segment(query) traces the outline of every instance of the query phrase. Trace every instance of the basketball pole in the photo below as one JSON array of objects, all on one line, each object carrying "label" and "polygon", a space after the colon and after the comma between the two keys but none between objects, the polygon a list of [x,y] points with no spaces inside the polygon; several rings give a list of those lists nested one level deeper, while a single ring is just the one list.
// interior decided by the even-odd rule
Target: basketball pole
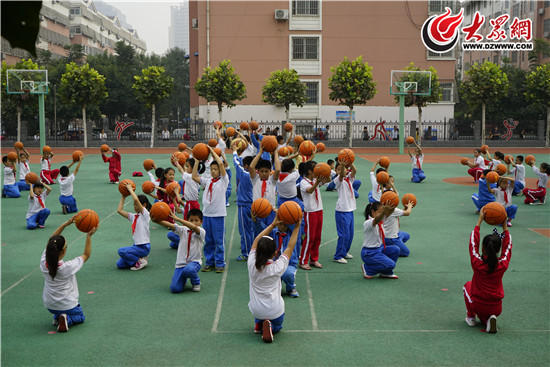
[{"label": "basketball pole", "polygon": [[399,137],[399,154],[404,154],[404,115],[405,99],[405,95],[401,94],[400,96],[399,94],[399,130],[400,128]]},{"label": "basketball pole", "polygon": [[40,148],[42,154],[43,152],[43,148],[45,144],[45,111],[44,94],[40,94],[38,95],[39,103],[39,120],[40,142]]}]

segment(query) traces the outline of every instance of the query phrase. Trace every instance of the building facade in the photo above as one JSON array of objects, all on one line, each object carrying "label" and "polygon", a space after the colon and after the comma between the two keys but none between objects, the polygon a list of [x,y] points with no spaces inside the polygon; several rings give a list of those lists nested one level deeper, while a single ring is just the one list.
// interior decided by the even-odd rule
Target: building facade
[{"label": "building facade", "polygon": [[179,48],[189,53],[189,2],[185,2],[171,7],[171,23],[169,27],[169,48]]}]

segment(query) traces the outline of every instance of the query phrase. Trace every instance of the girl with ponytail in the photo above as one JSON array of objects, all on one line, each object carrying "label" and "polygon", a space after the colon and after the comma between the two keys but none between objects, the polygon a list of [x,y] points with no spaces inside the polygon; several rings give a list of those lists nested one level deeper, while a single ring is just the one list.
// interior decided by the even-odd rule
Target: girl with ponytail
[{"label": "girl with ponytail", "polygon": [[485,236],[482,242],[482,252],[479,254],[480,236],[480,227],[484,217],[484,209],[481,209],[477,224],[470,236],[469,249],[472,268],[474,272],[472,280],[467,282],[463,288],[467,312],[466,323],[472,327],[476,325],[476,315],[482,323],[486,324],[486,332],[491,333],[497,333],[496,321],[502,310],[502,300],[504,296],[502,281],[503,275],[508,268],[511,256],[512,242],[506,219],[502,224],[503,232],[500,236],[495,228],[493,234]]},{"label": "girl with ponytail", "polygon": [[73,217],[61,225],[52,235],[49,240],[40,262],[40,268],[44,276],[45,280],[43,295],[43,301],[45,306],[53,315],[53,322],[59,332],[66,332],[72,325],[84,322],[85,318],[81,307],[78,301],[79,293],[75,274],[89,258],[91,253],[91,237],[96,232],[97,227],[87,233],[85,246],[83,254],[67,262],[62,261],[67,251],[67,244],[65,239],[61,234],[65,228],[71,225],[75,221]]}]

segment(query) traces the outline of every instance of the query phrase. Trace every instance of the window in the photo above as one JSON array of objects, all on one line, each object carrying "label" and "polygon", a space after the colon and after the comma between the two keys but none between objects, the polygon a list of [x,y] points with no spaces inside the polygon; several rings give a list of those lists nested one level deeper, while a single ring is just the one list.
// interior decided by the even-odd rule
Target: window
[{"label": "window", "polygon": [[550,0],[545,0],[544,5],[545,9],[547,7],[550,7]]},{"label": "window", "polygon": [[519,15],[519,8],[520,4],[516,4],[512,6],[512,13],[511,18],[513,19],[514,17],[518,17]]},{"label": "window", "polygon": [[443,53],[438,53],[430,51],[428,51],[428,59],[445,58],[454,58],[454,54],[453,50],[450,50],[450,51]]},{"label": "window", "polygon": [[319,38],[317,37],[293,37],[292,40],[292,60],[318,60]]},{"label": "window", "polygon": [[493,63],[497,65],[498,65],[499,59],[498,53],[497,55],[494,55],[493,58]]},{"label": "window", "polygon": [[319,0],[292,0],[292,15],[310,15],[319,16]]},{"label": "window", "polygon": [[68,14],[73,15],[80,15],[81,13],[81,9],[78,7],[73,7],[71,8],[70,9],[70,13]]},{"label": "window", "polygon": [[518,59],[518,53],[517,51],[513,51],[511,54],[511,62],[513,63],[517,63]]},{"label": "window", "polygon": [[545,38],[550,38],[550,19],[545,19],[543,25],[543,34]]},{"label": "window", "polygon": [[530,1],[530,11],[533,11],[535,8],[536,3],[535,2],[534,0]]},{"label": "window", "polygon": [[430,0],[429,3],[429,13],[440,13],[445,12],[445,8],[448,7],[452,9],[454,9],[453,5],[454,1]]},{"label": "window", "polygon": [[79,26],[71,26],[70,29],[70,34],[73,35],[78,34],[82,34],[81,31],[81,27]]},{"label": "window", "polygon": [[440,83],[440,86],[442,90],[442,96],[440,101],[438,102],[453,102],[453,84],[452,82],[450,83]]},{"label": "window", "polygon": [[319,83],[317,82],[305,82],[306,88],[307,86],[306,93],[306,99],[305,104],[315,104],[315,105],[319,104],[319,97],[318,99],[319,91]]}]

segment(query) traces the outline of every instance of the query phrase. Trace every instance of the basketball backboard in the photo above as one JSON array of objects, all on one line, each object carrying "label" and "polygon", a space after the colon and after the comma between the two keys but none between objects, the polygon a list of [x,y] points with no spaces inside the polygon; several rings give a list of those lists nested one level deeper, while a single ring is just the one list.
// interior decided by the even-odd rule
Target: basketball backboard
[{"label": "basketball backboard", "polygon": [[398,70],[392,70],[391,75],[390,94],[395,95],[431,95],[431,71],[420,71]]},{"label": "basketball backboard", "polygon": [[48,85],[48,74],[47,70],[16,69],[7,69],[7,94],[34,94],[43,95],[48,94],[49,90]]}]

